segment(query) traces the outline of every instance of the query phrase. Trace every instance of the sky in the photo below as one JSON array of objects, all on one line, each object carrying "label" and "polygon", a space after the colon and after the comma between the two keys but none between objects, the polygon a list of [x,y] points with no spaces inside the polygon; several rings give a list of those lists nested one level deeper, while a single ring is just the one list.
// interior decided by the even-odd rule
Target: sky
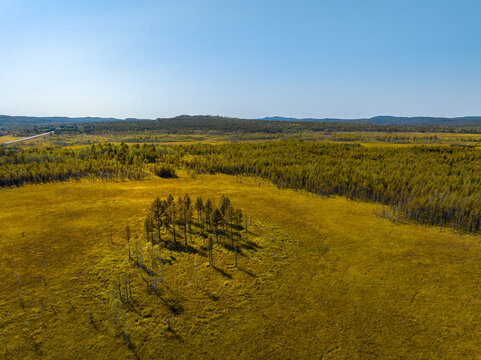
[{"label": "sky", "polygon": [[97,0],[68,1],[38,0],[0,0],[0,114],[39,116],[88,116],[153,118],[176,116],[182,114],[206,114],[253,118],[268,116],[360,118],[381,115],[410,116],[454,116],[481,115],[481,0],[292,0],[159,0],[155,1]]}]

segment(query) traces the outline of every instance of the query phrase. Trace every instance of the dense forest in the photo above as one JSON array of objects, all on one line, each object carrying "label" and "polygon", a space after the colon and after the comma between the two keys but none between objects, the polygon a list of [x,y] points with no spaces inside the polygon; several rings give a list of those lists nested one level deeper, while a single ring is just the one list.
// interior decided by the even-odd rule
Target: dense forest
[{"label": "dense forest", "polygon": [[457,146],[365,147],[358,144],[336,144],[296,141],[273,142],[214,145],[201,144],[176,146],[109,144],[71,149],[13,150],[0,149],[0,186],[17,186],[27,183],[37,183],[81,178],[124,179],[143,179],[153,174],[164,177],[176,176],[173,167],[184,167],[199,173],[215,173],[252,175],[268,179],[278,186],[303,190],[323,196],[341,195],[351,199],[376,202],[390,206],[392,216],[425,224],[440,225],[449,225],[465,231],[481,231],[481,152],[473,148]]},{"label": "dense forest", "polygon": [[90,178],[96,178],[108,180],[121,179],[142,180],[152,174],[162,177],[175,177],[174,167],[170,165],[178,162],[167,148],[157,148],[152,145],[134,145],[130,147],[124,144],[119,145],[105,144],[97,144],[77,149],[62,148],[48,149],[33,149],[25,150],[0,148],[0,187],[11,186],[20,186],[26,183],[43,183],[53,181],[63,181],[71,179]]},{"label": "dense forest", "polygon": [[234,144],[214,146],[200,145],[187,146],[186,151],[196,156],[185,162],[187,166],[201,173],[245,174],[259,176],[270,180],[278,186],[305,190],[322,196],[341,195],[351,199],[379,202],[390,206],[392,215],[397,217],[416,221],[424,224],[441,225],[451,224],[455,227],[467,231],[481,231],[481,151],[470,148],[455,146],[448,147],[418,146],[400,148],[380,147],[363,147],[359,145],[334,144],[287,141],[255,144]]}]

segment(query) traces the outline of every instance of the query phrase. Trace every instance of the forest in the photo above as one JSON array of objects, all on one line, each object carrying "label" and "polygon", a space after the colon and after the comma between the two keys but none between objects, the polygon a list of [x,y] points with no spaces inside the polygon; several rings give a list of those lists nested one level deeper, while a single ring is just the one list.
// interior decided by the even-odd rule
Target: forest
[{"label": "forest", "polygon": [[279,141],[273,142],[214,145],[202,144],[165,146],[155,145],[100,144],[74,149],[0,149],[0,186],[20,186],[26,183],[39,183],[85,178],[142,180],[151,176],[175,177],[175,168],[187,168],[198,174],[209,173],[220,173],[232,175],[251,175],[271,180],[276,186],[302,190],[322,196],[343,196],[350,199],[374,202],[389,206],[389,216],[394,219],[418,222],[422,224],[449,226],[462,231],[479,232],[481,228],[481,151],[468,146],[365,147],[359,144],[338,144],[295,141]]},{"label": "forest", "polygon": [[277,186],[304,190],[322,196],[342,195],[349,199],[376,202],[390,206],[392,216],[431,225],[449,225],[465,231],[481,231],[481,225],[481,152],[473,148],[456,146],[415,146],[398,148],[390,147],[365,147],[358,144],[320,144],[304,142],[273,142],[258,144],[234,144],[214,146],[198,145],[187,146],[186,152],[195,157],[187,160],[184,164],[200,173],[249,174],[269,179]]},{"label": "forest", "polygon": [[[18,186],[28,183],[43,183],[51,181],[63,181],[71,179],[90,178],[96,178],[109,180],[118,179],[142,179],[153,173],[161,177],[175,177],[175,169],[168,164],[176,164],[176,156],[172,156],[167,149],[158,149],[152,145],[134,145],[130,147],[124,144],[117,145],[107,144],[98,144],[78,149],[61,148],[51,149],[31,149],[25,150],[0,148],[0,186]],[[153,165],[157,162],[162,164]]]}]

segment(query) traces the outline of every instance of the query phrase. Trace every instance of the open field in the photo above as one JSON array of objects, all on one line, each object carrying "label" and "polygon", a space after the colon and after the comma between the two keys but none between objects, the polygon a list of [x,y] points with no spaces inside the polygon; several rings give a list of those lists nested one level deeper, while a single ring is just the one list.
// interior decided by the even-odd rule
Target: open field
[{"label": "open field", "polygon": [[[212,175],[191,177],[182,172],[177,179],[158,179],[139,182],[66,182],[7,189],[0,191],[0,260],[2,265],[0,297],[0,311],[9,358],[50,358],[54,359],[127,358],[123,337],[124,316],[130,343],[129,358],[286,358],[472,358],[477,356],[481,340],[479,260],[481,256],[480,235],[462,235],[440,228],[395,224],[372,214],[377,206],[336,198],[308,197],[292,190],[280,190],[265,182],[252,178]],[[141,223],[154,196],[183,195],[187,192],[194,198],[198,195],[218,199],[221,193],[229,196],[234,206],[244,209],[249,219],[247,241],[244,232],[239,267],[234,268],[232,254],[226,246],[216,244],[214,254],[215,269],[207,265],[202,239],[195,235],[188,250],[165,250],[165,284],[157,294],[148,289],[149,278],[145,269],[142,278],[134,261],[128,261],[122,229],[129,223],[134,240],[142,236]],[[132,301],[119,301],[117,279],[129,273],[133,280]],[[23,309],[18,298],[14,271],[19,273]],[[112,308],[120,319],[119,331],[112,317]],[[194,283],[197,258],[199,287]],[[144,243],[144,255],[150,251]]]}]

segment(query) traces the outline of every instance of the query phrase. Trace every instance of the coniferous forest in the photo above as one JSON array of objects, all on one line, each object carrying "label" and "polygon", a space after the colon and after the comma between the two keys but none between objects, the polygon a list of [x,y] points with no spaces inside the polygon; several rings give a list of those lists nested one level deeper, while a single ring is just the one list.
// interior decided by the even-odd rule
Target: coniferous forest
[{"label": "coniferous forest", "polygon": [[268,179],[279,187],[292,188],[323,196],[344,196],[349,199],[375,202],[390,206],[391,218],[416,221],[422,224],[450,226],[460,230],[474,232],[481,231],[481,152],[474,148],[459,146],[370,147],[359,144],[339,144],[293,141],[214,145],[202,144],[168,146],[154,145],[99,144],[75,149],[0,149],[1,186],[20,186],[26,183],[40,183],[85,178],[142,180],[150,176],[175,177],[175,168],[183,167],[199,173],[221,173],[233,175],[252,175]]}]

